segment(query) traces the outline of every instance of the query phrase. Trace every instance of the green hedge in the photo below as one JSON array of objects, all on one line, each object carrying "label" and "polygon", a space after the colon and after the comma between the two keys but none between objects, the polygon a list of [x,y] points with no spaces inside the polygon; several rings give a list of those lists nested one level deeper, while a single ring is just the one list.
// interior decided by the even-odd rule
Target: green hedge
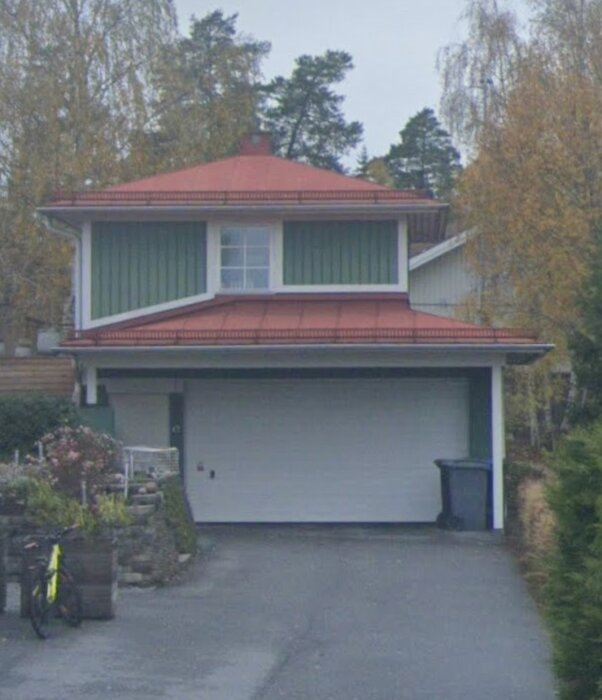
[{"label": "green hedge", "polygon": [[198,531],[192,518],[186,495],[179,477],[175,476],[167,479],[163,482],[162,487],[164,498],[166,521],[173,531],[178,552],[194,554],[197,550]]},{"label": "green hedge", "polygon": [[17,448],[23,455],[33,450],[36,442],[45,434],[62,425],[77,425],[79,421],[77,409],[72,402],[63,398],[28,394],[0,395],[0,459],[10,459]]},{"label": "green hedge", "polygon": [[556,548],[549,564],[549,582],[545,591],[545,599],[552,635],[556,671],[561,684],[561,697],[567,700],[602,700],[602,420],[589,428],[576,430],[563,441],[552,457],[553,482],[548,495],[550,505],[557,519]]}]

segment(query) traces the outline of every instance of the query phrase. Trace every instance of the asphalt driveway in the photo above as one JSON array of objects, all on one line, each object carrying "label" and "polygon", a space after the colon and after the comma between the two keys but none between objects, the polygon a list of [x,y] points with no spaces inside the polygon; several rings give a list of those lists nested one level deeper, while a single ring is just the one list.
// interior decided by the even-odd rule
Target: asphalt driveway
[{"label": "asphalt driveway", "polygon": [[75,700],[154,700],[426,700],[552,700],[554,694],[546,636],[514,562],[500,538],[493,534],[447,533],[426,529],[341,527],[213,528],[203,530],[202,539],[208,550],[178,585],[162,589],[121,591],[116,620],[105,622],[85,622],[80,630],[59,627],[57,637],[42,643],[34,638],[28,622],[17,618],[16,586],[11,587],[8,612],[0,616],[0,699],[33,700],[64,697]]}]

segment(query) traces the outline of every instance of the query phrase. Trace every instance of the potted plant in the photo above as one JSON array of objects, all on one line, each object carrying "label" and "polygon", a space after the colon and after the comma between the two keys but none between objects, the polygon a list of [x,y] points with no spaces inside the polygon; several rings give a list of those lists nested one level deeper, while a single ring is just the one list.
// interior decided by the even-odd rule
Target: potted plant
[{"label": "potted plant", "polygon": [[[114,616],[117,594],[117,553],[113,538],[115,528],[128,524],[129,518],[122,495],[107,493],[107,487],[114,480],[120,465],[120,446],[113,438],[83,426],[75,427],[62,427],[42,438],[44,456],[37,461],[38,474],[27,483],[26,515],[39,528],[57,527],[75,524],[78,529],[64,542],[63,550],[82,596],[84,618],[109,618]],[[25,555],[22,572],[22,611],[27,608],[27,582],[30,563]]]}]

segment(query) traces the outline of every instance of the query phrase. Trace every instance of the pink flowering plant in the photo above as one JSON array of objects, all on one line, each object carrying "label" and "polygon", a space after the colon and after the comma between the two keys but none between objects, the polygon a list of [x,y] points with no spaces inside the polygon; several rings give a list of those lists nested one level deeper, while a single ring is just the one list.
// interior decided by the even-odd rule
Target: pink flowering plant
[{"label": "pink flowering plant", "polygon": [[52,485],[59,491],[81,502],[83,492],[93,505],[98,496],[102,494],[117,472],[121,471],[122,459],[120,444],[110,436],[85,426],[70,427],[64,426],[42,437],[44,460],[47,467]]}]

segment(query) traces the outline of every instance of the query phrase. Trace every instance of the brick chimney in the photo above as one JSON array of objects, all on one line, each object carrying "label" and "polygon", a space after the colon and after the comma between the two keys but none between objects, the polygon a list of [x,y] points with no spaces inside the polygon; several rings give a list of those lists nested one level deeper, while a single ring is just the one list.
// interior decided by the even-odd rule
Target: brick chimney
[{"label": "brick chimney", "polygon": [[259,131],[248,134],[242,139],[239,150],[239,154],[248,156],[259,155],[263,156],[268,155],[272,155],[271,133]]}]

